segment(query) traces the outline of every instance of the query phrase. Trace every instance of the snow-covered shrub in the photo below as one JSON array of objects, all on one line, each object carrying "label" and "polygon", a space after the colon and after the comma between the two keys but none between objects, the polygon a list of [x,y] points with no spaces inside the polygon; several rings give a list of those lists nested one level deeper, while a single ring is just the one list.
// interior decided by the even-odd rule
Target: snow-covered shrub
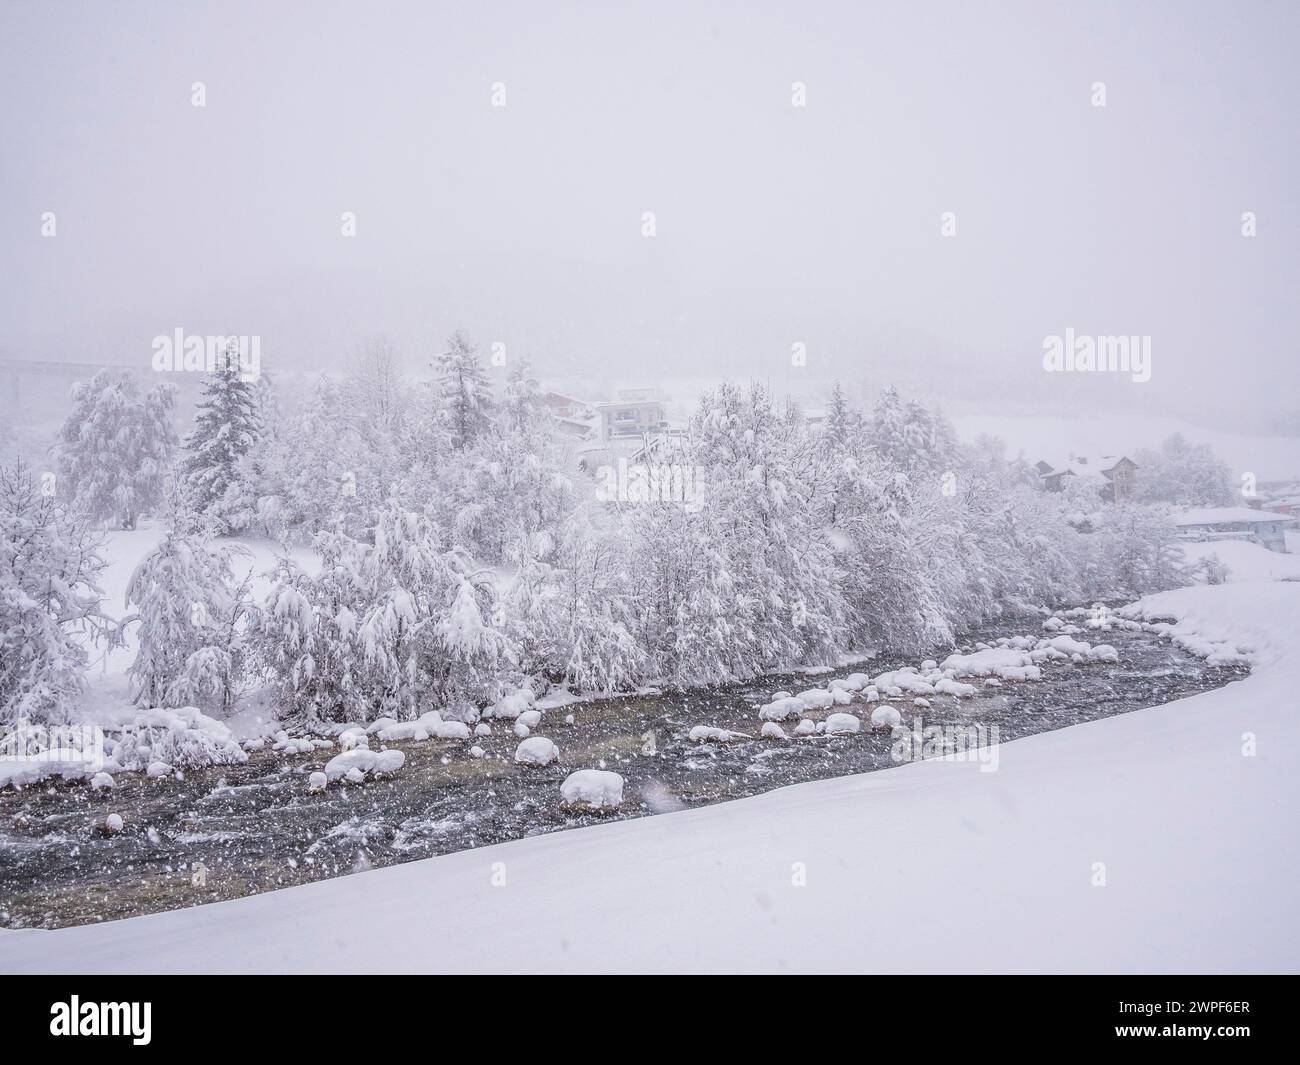
[{"label": "snow-covered shrub", "polygon": [[1210,553],[1199,561],[1191,570],[1192,574],[1207,584],[1216,585],[1226,583],[1231,573],[1230,568],[1222,562],[1217,553]]},{"label": "snow-covered shrub", "polygon": [[173,709],[152,709],[141,712],[122,731],[113,750],[113,760],[125,770],[145,771],[155,764],[165,765],[168,769],[192,769],[221,764],[243,764],[249,756],[234,739],[230,729],[223,723],[205,715],[198,708],[190,706]]}]

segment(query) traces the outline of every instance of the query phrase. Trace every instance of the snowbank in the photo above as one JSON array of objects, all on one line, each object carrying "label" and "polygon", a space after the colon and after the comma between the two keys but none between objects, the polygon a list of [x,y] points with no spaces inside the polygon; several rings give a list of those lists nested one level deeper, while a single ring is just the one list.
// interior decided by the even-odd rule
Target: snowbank
[{"label": "snowbank", "polygon": [[1183,544],[1182,548],[1186,561],[1194,564],[1215,555],[1228,569],[1227,582],[1253,581],[1300,580],[1300,555],[1276,552],[1250,541],[1221,540],[1213,542]]}]

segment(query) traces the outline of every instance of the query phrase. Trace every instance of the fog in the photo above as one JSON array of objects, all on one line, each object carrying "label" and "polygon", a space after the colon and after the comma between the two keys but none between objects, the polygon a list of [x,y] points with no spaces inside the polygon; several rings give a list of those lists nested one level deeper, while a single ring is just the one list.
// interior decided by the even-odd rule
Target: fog
[{"label": "fog", "polygon": [[[152,337],[175,330],[259,335],[272,369],[340,366],[351,347],[383,330],[418,370],[454,327],[532,358],[542,375],[593,380],[758,376],[790,390],[831,378],[904,381],[953,405],[1022,412],[1132,408],[1244,424],[1282,424],[1297,395],[1297,67],[1300,10],[1293,3],[1211,4],[458,4],[4,3],[0,35],[0,357],[147,364]],[[1064,331],[1151,336],[1152,378],[1044,374],[1043,340]],[[806,344],[807,366],[791,366],[792,344]],[[1243,237],[1242,212],[1254,212],[1258,235]],[[806,85],[806,106],[791,105],[794,82]],[[354,213],[356,236],[342,236],[342,213]],[[42,235],[43,213],[54,212],[57,235]],[[941,234],[944,212],[955,215],[955,235]],[[654,212],[655,235],[643,236],[643,213]]]}]

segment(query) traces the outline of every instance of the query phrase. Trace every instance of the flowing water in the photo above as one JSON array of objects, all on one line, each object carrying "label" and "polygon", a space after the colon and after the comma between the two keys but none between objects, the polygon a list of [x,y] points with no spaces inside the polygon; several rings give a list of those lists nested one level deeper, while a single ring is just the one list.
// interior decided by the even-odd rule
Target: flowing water
[{"label": "flowing water", "polygon": [[[61,927],[228,899],[356,871],[608,820],[643,816],[733,799],[796,783],[892,767],[892,736],[866,728],[871,705],[858,699],[842,709],[864,718],[862,733],[775,741],[760,738],[756,708],[780,688],[796,692],[864,668],[873,675],[911,662],[880,659],[870,664],[807,676],[770,676],[751,684],[610,699],[548,710],[535,734],[552,738],[561,750],[558,764],[526,769],[512,762],[517,740],[510,722],[493,721],[493,735],[476,739],[487,757],[472,758],[465,742],[396,743],[408,760],[395,778],[308,792],[307,777],[336,751],[289,757],[269,751],[251,754],[246,764],[187,772],[181,780],[120,773],[115,790],[93,794],[84,784],[59,782],[0,792],[0,926]],[[1119,649],[1117,664],[1045,663],[1042,682],[1007,682],[966,699],[934,695],[922,713],[925,725],[996,725],[1000,742],[1159,704],[1225,684],[1244,675],[1242,670],[1213,668],[1148,633],[1115,631],[1084,637]],[[560,805],[559,784],[574,769],[604,767],[625,778],[624,805],[615,813],[568,812]],[[725,744],[690,742],[689,729],[704,723],[750,736]],[[1024,623],[972,634],[971,642],[1035,630]],[[101,831],[107,813],[117,811],[126,822],[122,833],[108,837]],[[886,700],[913,723],[912,699]],[[643,736],[652,731],[654,754]]]}]

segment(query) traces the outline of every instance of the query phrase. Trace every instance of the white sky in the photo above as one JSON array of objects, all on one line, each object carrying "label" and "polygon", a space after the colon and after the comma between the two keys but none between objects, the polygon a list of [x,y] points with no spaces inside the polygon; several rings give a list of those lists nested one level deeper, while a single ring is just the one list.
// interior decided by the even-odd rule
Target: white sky
[{"label": "white sky", "polygon": [[[788,379],[791,342],[808,344],[809,376],[910,373],[941,393],[962,387],[1021,404],[1066,401],[1192,410],[1215,404],[1270,411],[1296,406],[1300,220],[1297,210],[1300,5],[1293,3],[587,3],[15,3],[2,3],[0,27],[0,355],[147,361],[152,336],[174,330],[259,334],[272,366],[332,365],[358,340],[385,329],[417,366],[456,325],[558,374],[730,374]],[[1152,382],[1062,380],[1041,370],[1042,339],[1072,326],[1079,333],[1152,335]],[[57,212],[58,237],[41,238],[41,212]],[[358,237],[340,236],[340,212],[357,213]],[[1239,235],[1244,210],[1258,213],[1258,237]],[[789,105],[794,80],[807,82],[807,108]],[[957,213],[957,237],[938,235],[943,211]],[[191,82],[206,82],[207,108],[190,106]],[[656,212],[658,235],[640,236],[641,212]],[[1106,82],[1107,107],[1090,106],[1092,82]],[[506,83],[507,107],[489,106],[494,81]]]}]

